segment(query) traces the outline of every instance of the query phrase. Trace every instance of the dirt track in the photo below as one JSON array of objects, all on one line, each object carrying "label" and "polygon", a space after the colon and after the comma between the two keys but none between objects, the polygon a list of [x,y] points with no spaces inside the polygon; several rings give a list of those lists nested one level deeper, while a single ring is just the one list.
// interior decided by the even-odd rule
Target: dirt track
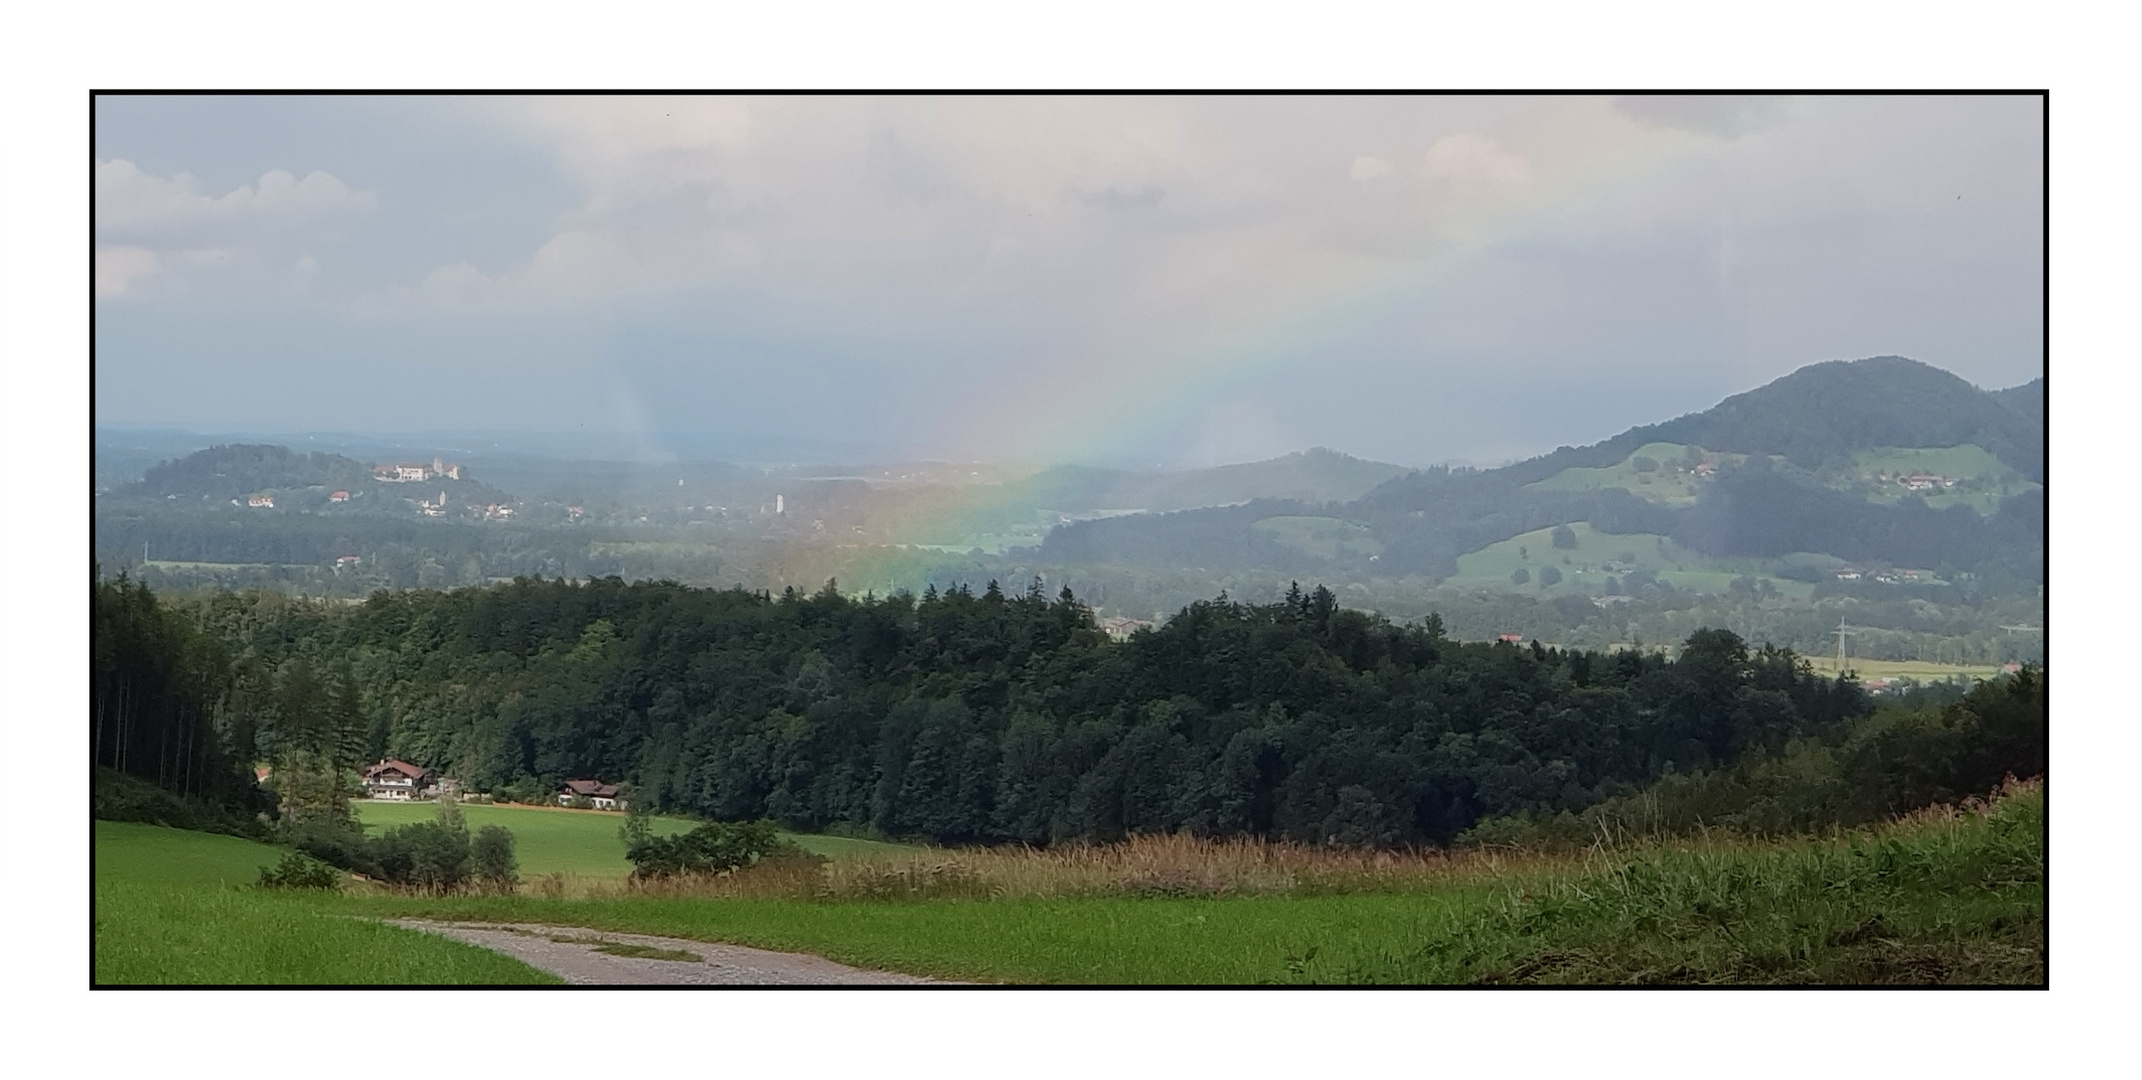
[{"label": "dirt track", "polygon": [[[939,980],[849,967],[817,956],[770,951],[734,945],[545,925],[393,920],[395,925],[440,935],[503,953],[578,985],[727,985],[732,986],[937,984]],[[605,947],[626,950],[661,950],[673,954],[671,958],[617,955],[599,950]]]}]

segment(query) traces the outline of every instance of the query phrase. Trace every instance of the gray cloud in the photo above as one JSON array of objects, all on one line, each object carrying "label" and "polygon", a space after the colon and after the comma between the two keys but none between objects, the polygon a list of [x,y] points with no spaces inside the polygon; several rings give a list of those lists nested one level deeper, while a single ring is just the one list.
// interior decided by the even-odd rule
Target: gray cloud
[{"label": "gray cloud", "polygon": [[[1683,412],[1815,360],[1902,351],[1993,386],[2023,381],[2040,367],[2040,116],[2035,98],[1798,98],[1775,102],[1577,98],[632,98],[547,99],[117,99],[98,106],[99,418],[208,426],[567,429],[586,423],[867,437],[892,452],[1061,457],[1174,454],[1193,459],[1295,439],[1413,462],[1551,447]],[[595,417],[593,398],[642,403]]]},{"label": "gray cloud", "polygon": [[1613,99],[1617,110],[1648,125],[1673,128],[1730,139],[1777,122],[1783,114],[1784,99],[1769,95],[1624,95]]}]

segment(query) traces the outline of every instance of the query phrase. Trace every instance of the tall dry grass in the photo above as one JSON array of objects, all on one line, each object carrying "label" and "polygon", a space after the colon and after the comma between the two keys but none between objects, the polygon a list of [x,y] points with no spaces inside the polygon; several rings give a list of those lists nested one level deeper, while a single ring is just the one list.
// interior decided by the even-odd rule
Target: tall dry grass
[{"label": "tall dry grass", "polygon": [[[1444,889],[1457,882],[1490,883],[1608,873],[1634,856],[1704,852],[1720,858],[1767,847],[1760,840],[1724,831],[1701,830],[1695,835],[1666,838],[1600,836],[1585,850],[1487,848],[1389,851],[1336,849],[1242,838],[1219,840],[1180,834],[1134,836],[1118,843],[1074,843],[1054,847],[934,848],[914,853],[870,855],[830,862],[809,854],[776,857],[728,874],[646,880],[549,877],[523,893],[572,898],[654,897],[813,900],[1026,899],[1113,897],[1195,897],[1386,894]],[[1926,808],[1898,818],[1887,827],[1924,833],[1969,822],[2011,796],[2041,792],[2043,781],[2010,782],[1989,799]]]},{"label": "tall dry grass", "polygon": [[1243,839],[1216,840],[1184,835],[1147,835],[1109,844],[1077,843],[1042,849],[1020,847],[933,849],[913,854],[867,856],[833,862],[800,858],[768,860],[734,873],[709,877],[684,877],[615,883],[611,895],[722,898],[855,900],[957,899],[1027,899],[1146,896],[1209,897],[1403,892],[1429,888],[1457,876],[1490,876],[1537,861],[1533,855],[1503,851],[1352,851]]}]

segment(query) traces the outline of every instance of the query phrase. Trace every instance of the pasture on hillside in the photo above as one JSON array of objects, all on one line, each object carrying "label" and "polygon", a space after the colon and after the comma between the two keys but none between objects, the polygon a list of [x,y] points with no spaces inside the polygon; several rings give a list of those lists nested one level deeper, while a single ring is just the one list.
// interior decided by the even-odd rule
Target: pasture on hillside
[{"label": "pasture on hillside", "polygon": [[1854,455],[1855,487],[1876,502],[1894,503],[1905,497],[1909,491],[1893,479],[1883,483],[1874,479],[1878,474],[1892,477],[1922,473],[1958,481],[1955,487],[1942,487],[1915,493],[1936,510],[1955,505],[1968,506],[1984,517],[1996,513],[2004,497],[2043,488],[1975,444],[1938,448],[1886,448],[1860,451]]},{"label": "pasture on hillside", "polygon": [[[1550,492],[1568,492],[1607,489],[1623,489],[1651,501],[1673,506],[1692,506],[1698,499],[1703,481],[1692,472],[1687,456],[1691,448],[1682,444],[1654,442],[1640,447],[1616,464],[1600,468],[1577,467],[1566,468],[1549,477],[1526,485],[1527,490]],[[1696,453],[1713,461],[1742,459],[1744,455],[1703,454],[1699,447]],[[1639,458],[1650,463],[1648,468],[1639,467]]]},{"label": "pasture on hillside", "polygon": [[[1628,569],[1608,569],[1609,565],[1650,571],[1675,588],[1717,594],[1725,593],[1733,579],[1744,574],[1769,581],[1778,594],[1804,600],[1813,592],[1809,583],[1769,576],[1765,566],[1753,560],[1713,560],[1658,533],[1612,534],[1596,531],[1587,520],[1567,524],[1576,541],[1574,548],[1553,547],[1553,527],[1526,532],[1457,557],[1457,573],[1440,584],[1445,586],[1470,587],[1544,595],[1600,595],[1609,576],[1624,577]],[[1561,575],[1559,583],[1543,588],[1540,584],[1540,571],[1551,566]],[[1512,581],[1516,570],[1525,569],[1529,580],[1521,585]]]}]

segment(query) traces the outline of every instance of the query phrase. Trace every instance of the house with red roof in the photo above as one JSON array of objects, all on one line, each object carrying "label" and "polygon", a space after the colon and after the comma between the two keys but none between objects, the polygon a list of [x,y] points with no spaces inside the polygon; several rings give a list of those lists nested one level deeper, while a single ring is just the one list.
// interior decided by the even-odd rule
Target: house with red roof
[{"label": "house with red roof", "polygon": [[429,770],[398,760],[385,759],[364,769],[363,784],[369,798],[407,801],[418,798],[424,793],[424,782],[430,775]]},{"label": "house with red roof", "polygon": [[576,799],[585,799],[597,809],[608,810],[620,809],[621,805],[618,786],[587,779],[568,780],[561,786],[558,798],[560,806],[571,806]]}]

